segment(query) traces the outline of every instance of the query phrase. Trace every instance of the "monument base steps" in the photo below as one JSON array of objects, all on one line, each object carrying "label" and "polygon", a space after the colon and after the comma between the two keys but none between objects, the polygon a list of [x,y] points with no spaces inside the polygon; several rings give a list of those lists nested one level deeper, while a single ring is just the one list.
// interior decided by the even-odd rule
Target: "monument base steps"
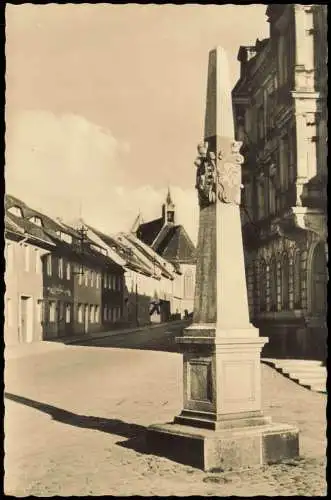
[{"label": "monument base steps", "polygon": [[147,445],[150,452],[159,454],[175,461],[201,469],[205,471],[239,469],[243,467],[261,466],[280,462],[284,460],[293,459],[299,457],[299,448],[298,429],[286,424],[269,423],[238,428],[236,427],[215,430],[205,429],[198,429],[192,426],[176,423],[177,418],[174,423],[158,424],[150,426],[147,431]]}]

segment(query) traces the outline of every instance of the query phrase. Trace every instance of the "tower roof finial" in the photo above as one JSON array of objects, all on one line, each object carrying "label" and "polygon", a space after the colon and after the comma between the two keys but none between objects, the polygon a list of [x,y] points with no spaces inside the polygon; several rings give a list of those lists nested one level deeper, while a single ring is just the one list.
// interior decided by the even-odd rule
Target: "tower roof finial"
[{"label": "tower roof finial", "polygon": [[171,197],[170,188],[168,185],[168,190],[166,199],[166,203],[169,205],[173,203]]}]

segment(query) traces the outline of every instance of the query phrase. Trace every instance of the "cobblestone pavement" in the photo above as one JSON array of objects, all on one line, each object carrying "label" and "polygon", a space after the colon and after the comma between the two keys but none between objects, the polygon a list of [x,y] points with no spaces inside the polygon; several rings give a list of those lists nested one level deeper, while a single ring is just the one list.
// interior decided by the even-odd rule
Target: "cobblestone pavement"
[{"label": "cobblestone pavement", "polygon": [[[299,496],[326,496],[325,467],[325,420],[326,396],[312,392],[283,377],[270,367],[262,365],[262,390],[265,413],[272,416],[274,421],[295,423],[301,431],[301,460],[257,469],[214,473],[208,473],[170,461],[166,458],[149,455],[144,448],[143,432],[149,424],[170,421],[181,409],[182,360],[180,354],[167,351],[172,342],[172,334],[158,331],[153,333],[149,344],[143,334],[139,337],[128,337],[126,341],[117,338],[117,348],[98,345],[90,346],[70,346],[38,355],[7,361],[5,373],[6,395],[5,406],[5,494],[14,496],[131,495],[186,496],[190,495],[213,496]],[[161,345],[161,351],[132,348],[125,348],[124,343],[136,348],[139,343],[144,347]]]}]

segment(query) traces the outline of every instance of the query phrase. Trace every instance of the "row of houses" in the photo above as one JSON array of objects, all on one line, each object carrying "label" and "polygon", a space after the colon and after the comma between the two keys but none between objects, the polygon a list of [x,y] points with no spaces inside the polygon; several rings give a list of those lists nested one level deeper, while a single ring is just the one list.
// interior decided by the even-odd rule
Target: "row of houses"
[{"label": "row of houses", "polygon": [[[75,225],[65,223],[59,219],[54,219],[30,207],[14,196],[5,195],[5,260],[6,264],[5,279],[5,341],[7,345],[60,338],[68,336],[170,320],[186,316],[192,312],[195,270],[195,248],[187,236],[191,258],[189,268],[182,271],[182,263],[178,253],[170,262],[133,232],[112,236],[105,234],[81,220]],[[162,227],[177,231],[175,224],[167,219],[167,201],[162,208],[164,217]]]}]

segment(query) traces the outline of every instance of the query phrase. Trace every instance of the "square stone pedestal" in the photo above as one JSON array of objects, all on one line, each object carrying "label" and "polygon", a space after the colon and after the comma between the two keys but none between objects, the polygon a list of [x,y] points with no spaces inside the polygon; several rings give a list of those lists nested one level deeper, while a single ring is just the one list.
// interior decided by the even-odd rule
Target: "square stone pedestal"
[{"label": "square stone pedestal", "polygon": [[177,461],[206,470],[237,468],[248,466],[259,466],[299,457],[299,432],[297,428],[287,425],[272,423],[271,418],[264,415],[261,408],[261,373],[260,352],[267,339],[258,336],[258,331],[250,327],[246,330],[233,331],[231,335],[220,337],[212,327],[204,330],[205,335],[196,336],[194,326],[185,330],[185,335],[175,340],[182,345],[184,374],[183,381],[183,409],[179,415],[175,417],[174,422],[150,426],[147,431],[147,443],[150,450]]},{"label": "square stone pedestal", "polygon": [[299,453],[298,429],[285,424],[267,424],[259,426],[219,430],[215,431],[206,429],[199,429],[185,425],[171,423],[150,426],[147,431],[147,443],[149,450],[178,462],[196,467],[205,471],[236,469],[249,466],[260,466],[279,462],[283,460],[297,458]]}]

